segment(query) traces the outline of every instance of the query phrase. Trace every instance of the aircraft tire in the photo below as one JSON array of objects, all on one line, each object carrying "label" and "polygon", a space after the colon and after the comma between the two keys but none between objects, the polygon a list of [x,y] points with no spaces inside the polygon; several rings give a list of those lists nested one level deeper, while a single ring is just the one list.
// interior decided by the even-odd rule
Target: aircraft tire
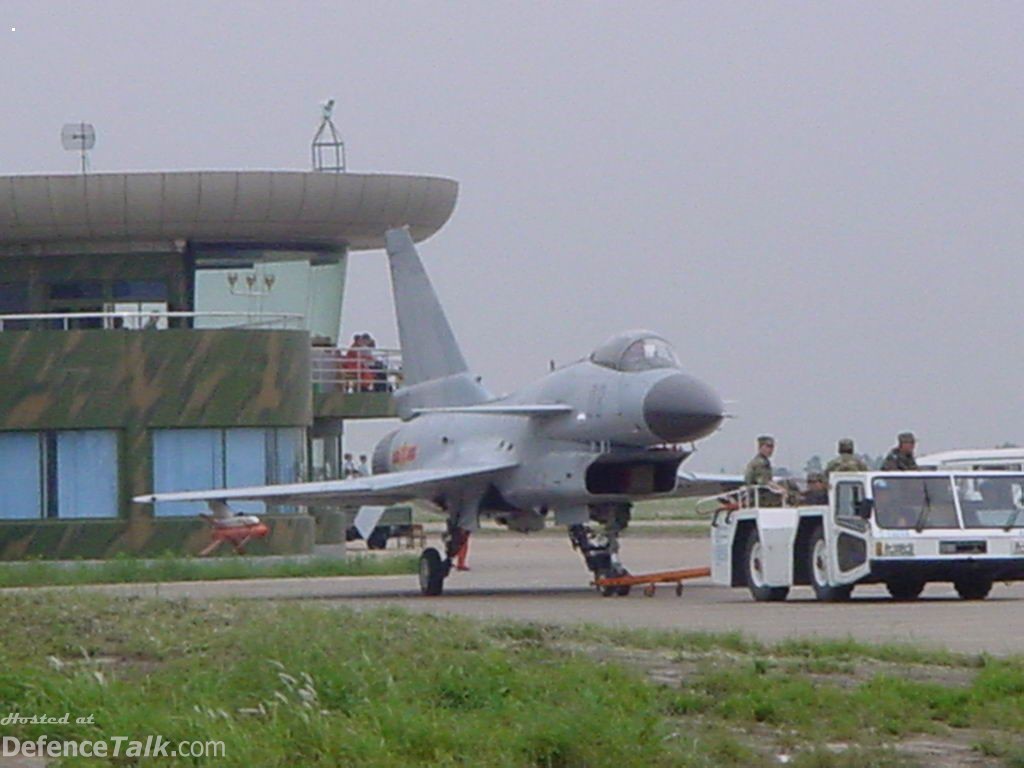
[{"label": "aircraft tire", "polygon": [[825,547],[826,545],[823,528],[820,524],[812,530],[808,544],[808,571],[816,599],[823,602],[841,602],[849,600],[853,590],[853,585],[832,586],[827,583],[827,568]]},{"label": "aircraft tire", "polygon": [[764,585],[760,568],[758,564],[761,556],[760,541],[756,532],[751,532],[746,542],[743,562],[745,562],[747,583],[752,596],[756,602],[778,602],[785,601],[789,592],[789,587],[775,587]]},{"label": "aircraft tire", "polygon": [[[602,597],[623,596],[629,596],[631,589],[631,585],[618,585],[614,586],[603,586],[599,587]],[[629,575],[628,571],[624,569],[618,570],[619,569],[600,572],[596,575],[601,578],[611,578]]]},{"label": "aircraft tire", "polygon": [[964,578],[954,582],[954,586],[960,598],[966,600],[982,600],[986,598],[991,590],[993,583],[993,579],[983,576],[978,576],[970,578]]},{"label": "aircraft tire", "polygon": [[921,580],[909,578],[905,579],[891,580],[886,582],[887,589],[891,597],[896,601],[907,602],[917,600],[920,596],[925,586],[925,582]]},{"label": "aircraft tire", "polygon": [[428,548],[420,555],[418,571],[420,591],[424,596],[438,596],[442,594],[447,570],[439,552],[434,548]]}]

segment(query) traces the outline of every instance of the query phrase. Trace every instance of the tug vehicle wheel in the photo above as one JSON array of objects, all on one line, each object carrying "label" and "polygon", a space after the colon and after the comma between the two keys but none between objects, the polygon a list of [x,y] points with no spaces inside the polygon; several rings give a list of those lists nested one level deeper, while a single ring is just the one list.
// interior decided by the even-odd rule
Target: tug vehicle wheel
[{"label": "tug vehicle wheel", "polygon": [[388,540],[391,532],[389,526],[377,526],[372,531],[366,541],[367,548],[371,550],[382,550],[386,549]]},{"label": "tug vehicle wheel", "polygon": [[744,562],[746,566],[746,575],[748,587],[755,601],[762,602],[776,602],[783,601],[788,597],[789,587],[773,587],[766,585],[763,564],[764,551],[756,532],[752,532],[747,541],[744,556]]},{"label": "tug vehicle wheel", "polygon": [[433,548],[425,549],[419,559],[418,575],[421,593],[426,596],[437,596],[443,593],[444,581],[448,571],[437,549]]},{"label": "tug vehicle wheel", "polygon": [[987,597],[993,585],[992,579],[984,576],[976,576],[960,579],[954,582],[954,587],[961,599],[968,600],[982,600]]},{"label": "tug vehicle wheel", "polygon": [[891,580],[886,582],[886,586],[892,598],[897,601],[913,601],[919,598],[925,586],[925,582],[919,579],[907,578],[908,579]]},{"label": "tug vehicle wheel", "polygon": [[841,602],[849,599],[853,590],[853,585],[831,586],[828,582],[827,551],[827,544],[822,526],[818,525],[813,530],[809,539],[808,554],[809,558],[808,569],[812,586],[817,600],[825,602]]}]

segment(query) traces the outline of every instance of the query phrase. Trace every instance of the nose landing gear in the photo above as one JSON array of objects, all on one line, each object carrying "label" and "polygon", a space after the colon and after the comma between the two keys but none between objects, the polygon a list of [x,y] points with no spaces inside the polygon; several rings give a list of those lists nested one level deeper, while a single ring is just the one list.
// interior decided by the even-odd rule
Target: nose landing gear
[{"label": "nose landing gear", "polygon": [[608,505],[590,507],[590,518],[601,524],[601,531],[596,531],[588,524],[582,523],[569,526],[569,535],[573,548],[581,552],[587,567],[593,575],[595,584],[603,596],[627,596],[630,592],[630,585],[602,586],[596,583],[602,579],[628,576],[629,572],[621,563],[618,556],[619,545],[618,540],[620,532],[628,526],[631,514],[631,505]]}]

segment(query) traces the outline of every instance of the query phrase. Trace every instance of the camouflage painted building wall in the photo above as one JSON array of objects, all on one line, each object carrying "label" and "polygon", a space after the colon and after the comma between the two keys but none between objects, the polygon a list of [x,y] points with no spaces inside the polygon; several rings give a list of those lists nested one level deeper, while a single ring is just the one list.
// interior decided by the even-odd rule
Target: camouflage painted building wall
[{"label": "camouflage painted building wall", "polygon": [[[168,329],[164,330],[29,330],[0,332],[0,431],[32,431],[82,429],[115,429],[119,433],[120,509],[110,511],[122,520],[38,520],[6,521],[0,524],[0,558],[79,556],[101,557],[116,552],[198,551],[209,537],[199,519],[154,519],[150,507],[130,504],[130,497],[153,490],[151,429],[230,427],[309,427],[312,423],[312,389],[310,381],[310,339],[305,331]],[[272,551],[309,551],[312,545],[312,518],[296,514],[291,523],[283,515],[272,527],[272,537],[255,547]]]}]

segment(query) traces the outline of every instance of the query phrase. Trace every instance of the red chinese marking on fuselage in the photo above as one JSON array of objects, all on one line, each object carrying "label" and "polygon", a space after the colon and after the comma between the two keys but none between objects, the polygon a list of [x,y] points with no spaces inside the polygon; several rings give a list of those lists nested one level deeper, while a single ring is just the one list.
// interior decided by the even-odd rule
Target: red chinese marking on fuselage
[{"label": "red chinese marking on fuselage", "polygon": [[417,454],[417,446],[410,444],[402,444],[392,452],[391,461],[392,465],[397,467],[415,461]]}]

